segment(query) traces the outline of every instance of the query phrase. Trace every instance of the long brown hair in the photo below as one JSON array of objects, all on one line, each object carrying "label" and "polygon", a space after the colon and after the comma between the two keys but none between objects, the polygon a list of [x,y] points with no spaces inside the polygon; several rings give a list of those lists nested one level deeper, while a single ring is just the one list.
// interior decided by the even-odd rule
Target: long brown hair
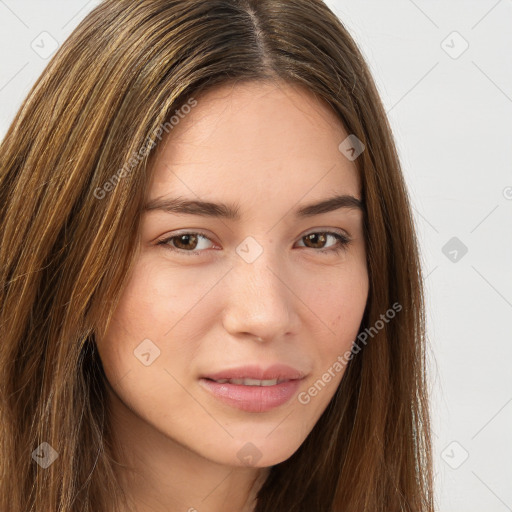
[{"label": "long brown hair", "polygon": [[[12,512],[112,511],[121,496],[115,472],[116,461],[105,400],[105,374],[93,342],[95,333],[106,328],[137,250],[139,219],[148,185],[152,152],[147,144],[176,111],[207,88],[230,82],[279,79],[302,85],[329,104],[349,132],[363,142],[365,150],[357,159],[365,208],[364,223],[370,291],[360,331],[372,334],[350,361],[337,392],[306,440],[288,460],[274,466],[258,495],[256,512],[388,512],[433,510],[430,433],[425,368],[424,308],[420,261],[409,201],[388,121],[369,70],[357,46],[338,18],[319,0],[105,0],[85,18],[58,51],[26,98],[1,144],[0,183],[0,430],[0,509]],[[45,470],[30,456],[43,441],[55,449],[59,458]],[[395,319],[377,324],[394,303],[401,307]]]}]

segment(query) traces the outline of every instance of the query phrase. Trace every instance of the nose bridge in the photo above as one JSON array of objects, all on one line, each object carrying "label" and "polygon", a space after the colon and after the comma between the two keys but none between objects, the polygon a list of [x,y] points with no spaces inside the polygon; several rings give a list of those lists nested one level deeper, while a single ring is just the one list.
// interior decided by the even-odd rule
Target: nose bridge
[{"label": "nose bridge", "polygon": [[251,333],[264,339],[283,335],[292,328],[293,308],[293,295],[287,285],[284,267],[268,243],[265,248],[253,239],[246,240],[236,248],[237,255],[234,259],[234,267],[229,274],[229,292],[224,320],[225,328],[233,334],[242,333]]}]

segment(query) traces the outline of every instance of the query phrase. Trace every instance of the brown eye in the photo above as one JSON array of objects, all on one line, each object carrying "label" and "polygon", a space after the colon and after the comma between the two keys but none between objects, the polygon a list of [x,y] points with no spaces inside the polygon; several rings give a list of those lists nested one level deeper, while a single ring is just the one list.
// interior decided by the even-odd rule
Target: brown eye
[{"label": "brown eye", "polygon": [[[158,245],[164,246],[173,251],[184,254],[191,255],[201,255],[203,249],[209,248],[203,244],[212,241],[206,236],[200,233],[194,232],[188,232],[168,237],[158,242]],[[305,241],[304,247],[315,250],[322,253],[336,253],[345,248],[350,242],[349,238],[341,234],[334,232],[314,232],[302,237],[300,241]],[[334,239],[337,243],[326,246],[330,238]]]},{"label": "brown eye", "polygon": [[208,242],[212,241],[206,236],[200,233],[192,232],[188,232],[171,236],[158,242],[158,245],[161,245],[173,251],[189,255],[199,255],[203,252],[202,250],[208,248]]},{"label": "brown eye", "polygon": [[[346,248],[350,242],[349,238],[338,233],[332,232],[313,232],[301,238],[304,242],[306,247],[313,249],[317,249],[318,251],[323,253],[336,252]],[[326,247],[329,237],[333,238],[338,242],[330,246]]]},{"label": "brown eye", "polygon": [[[304,241],[305,239],[307,241],[306,246],[313,248],[323,248],[323,245],[326,243],[327,239],[326,233],[313,233],[304,237]],[[312,244],[310,245],[307,244]]]},{"label": "brown eye", "polygon": [[194,250],[197,246],[198,241],[198,237],[194,234],[186,234],[182,235],[179,235],[171,238],[171,240],[175,240],[174,245],[176,248],[185,250],[189,249]]}]

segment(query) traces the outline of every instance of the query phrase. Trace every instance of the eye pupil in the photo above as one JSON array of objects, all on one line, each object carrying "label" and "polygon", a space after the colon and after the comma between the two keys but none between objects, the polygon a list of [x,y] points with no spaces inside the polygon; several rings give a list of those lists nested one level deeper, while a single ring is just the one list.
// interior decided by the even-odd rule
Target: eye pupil
[{"label": "eye pupil", "polygon": [[[313,241],[313,244],[317,244],[320,243],[322,247],[322,244],[325,244],[327,236],[323,233],[311,233],[304,238],[309,241]],[[313,248],[319,248],[315,246],[314,246]],[[316,243],[315,241],[316,238]]]},{"label": "eye pupil", "polygon": [[[176,237],[174,239],[178,241],[174,244],[180,249],[192,249],[192,250],[196,247],[197,243],[198,237],[192,234],[184,234]],[[186,243],[191,241],[196,242],[191,245]],[[185,240],[185,244],[181,243]]]}]

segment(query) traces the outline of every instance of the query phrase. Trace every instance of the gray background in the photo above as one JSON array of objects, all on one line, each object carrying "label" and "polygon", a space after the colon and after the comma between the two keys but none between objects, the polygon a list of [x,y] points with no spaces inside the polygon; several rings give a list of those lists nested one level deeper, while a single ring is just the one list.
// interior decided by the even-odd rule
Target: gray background
[{"label": "gray background", "polygon": [[[354,36],[371,68],[390,119],[412,199],[424,264],[430,349],[437,503],[441,512],[512,512],[512,341],[510,324],[512,316],[512,174],[511,170],[512,94],[512,0],[460,1],[393,0],[389,1],[329,1],[330,5]],[[56,1],[0,0],[0,138],[4,135],[17,109],[48,61],[51,44],[61,44],[79,22],[99,1],[74,0]]]}]

